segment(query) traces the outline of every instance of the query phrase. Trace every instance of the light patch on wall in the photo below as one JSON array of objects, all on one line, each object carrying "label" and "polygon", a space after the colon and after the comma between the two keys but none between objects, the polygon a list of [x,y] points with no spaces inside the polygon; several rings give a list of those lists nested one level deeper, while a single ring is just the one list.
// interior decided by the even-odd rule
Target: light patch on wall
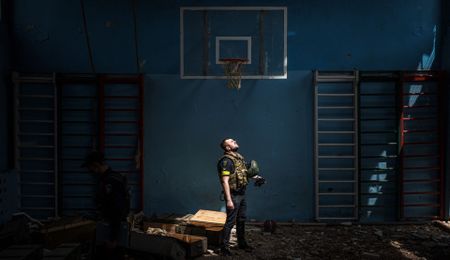
[{"label": "light patch on wall", "polygon": [[382,193],[382,186],[380,185],[372,185],[374,186],[369,186],[368,192],[371,193],[379,194]]},{"label": "light patch on wall", "polygon": [[[426,53],[422,54],[421,61],[419,61],[417,68],[417,70],[430,70],[435,59],[436,41],[437,27],[436,24],[433,28],[433,46],[430,54],[426,54]],[[422,91],[423,86],[421,85],[411,85],[408,93],[414,94],[419,93]],[[408,99],[408,104],[409,106],[413,106],[416,102],[419,97],[419,95],[410,95]]]},{"label": "light patch on wall", "polygon": [[417,69],[420,70],[430,70],[435,59],[436,40],[437,28],[436,24],[433,29],[433,36],[434,34],[433,41],[433,46],[430,54],[422,54],[422,59],[419,63]]},{"label": "light patch on wall", "polygon": [[387,174],[373,174],[372,176],[371,174],[370,180],[373,181],[386,181]]},{"label": "light patch on wall", "polygon": [[378,169],[387,169],[387,163],[385,162],[379,162],[378,165]]},{"label": "light patch on wall", "polygon": [[376,205],[377,199],[378,198],[369,198],[368,201],[368,205],[371,206],[372,206]]},{"label": "light patch on wall", "polygon": [[[423,85],[419,84],[412,84],[409,89],[409,91],[408,93],[414,94],[421,93],[422,89],[423,89]],[[419,97],[419,95],[412,95],[409,97],[408,104],[409,106],[413,106],[415,104]]]}]

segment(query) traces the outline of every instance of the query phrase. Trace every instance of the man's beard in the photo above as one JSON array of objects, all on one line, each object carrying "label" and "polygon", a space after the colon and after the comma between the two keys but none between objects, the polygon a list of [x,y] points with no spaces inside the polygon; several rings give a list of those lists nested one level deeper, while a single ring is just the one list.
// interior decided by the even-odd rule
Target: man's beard
[{"label": "man's beard", "polygon": [[230,151],[237,152],[239,148],[239,147],[237,147],[233,149]]}]

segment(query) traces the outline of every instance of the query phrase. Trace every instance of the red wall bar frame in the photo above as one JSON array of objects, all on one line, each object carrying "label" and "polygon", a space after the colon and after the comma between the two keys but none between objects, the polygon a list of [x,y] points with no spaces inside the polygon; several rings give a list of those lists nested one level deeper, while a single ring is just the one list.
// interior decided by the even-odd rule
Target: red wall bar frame
[{"label": "red wall bar frame", "polygon": [[[425,203],[411,204],[408,206],[433,207],[439,207],[439,214],[436,218],[443,219],[444,217],[444,204],[445,192],[444,177],[445,171],[444,167],[445,161],[445,134],[444,125],[446,113],[443,104],[445,104],[444,85],[445,74],[440,71],[425,71],[421,72],[415,71],[413,72],[402,72],[400,77],[398,98],[399,108],[399,153],[400,157],[399,166],[400,166],[399,173],[399,202],[400,206],[399,215],[400,220],[407,218],[405,215],[405,209],[408,205],[405,204],[405,195],[420,194],[439,194],[439,204]],[[404,180],[404,169],[412,170],[404,166],[404,158],[413,157],[415,156],[406,156],[404,153],[404,146],[407,144],[415,144],[414,142],[406,143],[405,140],[405,133],[412,132],[405,130],[405,120],[413,120],[404,117],[404,109],[413,107],[420,108],[433,107],[432,105],[428,106],[408,106],[404,105],[404,96],[419,95],[437,95],[438,109],[439,115],[437,119],[438,123],[438,129],[433,129],[434,132],[438,131],[439,157],[439,164],[439,168],[430,167],[430,169],[439,169],[439,179],[435,180],[421,180],[426,181],[439,182],[439,192],[404,192],[404,183],[409,181]],[[437,82],[437,93],[420,93],[412,94],[404,93],[403,87],[406,82],[410,83]],[[431,153],[424,155],[417,155],[421,157],[432,157]],[[432,144],[432,142],[419,142],[416,144]],[[415,167],[418,169],[426,168],[428,167]]]}]

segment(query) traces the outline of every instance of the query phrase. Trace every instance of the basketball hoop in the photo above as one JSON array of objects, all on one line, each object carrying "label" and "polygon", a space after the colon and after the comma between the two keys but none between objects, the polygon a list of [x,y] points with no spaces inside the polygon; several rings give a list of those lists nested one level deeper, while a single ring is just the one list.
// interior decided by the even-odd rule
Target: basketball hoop
[{"label": "basketball hoop", "polygon": [[244,64],[248,61],[247,59],[233,58],[225,58],[219,60],[223,63],[224,73],[227,77],[228,80],[227,87],[230,88],[240,89],[241,85],[241,78],[242,64]]}]

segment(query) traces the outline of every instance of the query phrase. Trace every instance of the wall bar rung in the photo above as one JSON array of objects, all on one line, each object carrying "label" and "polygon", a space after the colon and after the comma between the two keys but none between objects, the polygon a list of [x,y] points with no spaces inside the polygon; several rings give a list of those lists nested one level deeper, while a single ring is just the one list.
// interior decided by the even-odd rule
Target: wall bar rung
[{"label": "wall bar rung", "polygon": [[328,220],[357,220],[357,218],[355,217],[319,217],[316,219],[321,220],[319,219]]},{"label": "wall bar rung", "polygon": [[354,143],[322,143],[318,144],[318,146],[353,146],[356,144]]},{"label": "wall bar rung", "polygon": [[324,156],[319,155],[319,158],[328,159],[345,159],[349,158],[353,159],[357,157],[353,155],[322,155]]},{"label": "wall bar rung", "polygon": [[353,109],[356,107],[352,106],[319,106],[316,108],[321,109]]},{"label": "wall bar rung", "polygon": [[350,118],[320,118],[322,119],[318,119],[318,121],[353,121],[356,119]]},{"label": "wall bar rung", "polygon": [[353,134],[357,132],[354,131],[317,131],[318,134]]},{"label": "wall bar rung", "polygon": [[51,95],[19,95],[20,98],[35,98],[48,99],[52,99],[55,97]]},{"label": "wall bar rung", "polygon": [[442,180],[438,179],[410,179],[412,180],[406,179],[408,180],[403,180],[404,183],[430,183],[439,182]]},{"label": "wall bar rung", "polygon": [[357,195],[357,193],[351,192],[348,193],[344,192],[329,192],[323,193],[325,192],[319,192],[318,195],[321,196],[344,196],[353,195]]},{"label": "wall bar rung", "polygon": [[414,106],[404,105],[403,108],[410,109],[414,109],[419,108],[417,109],[428,108],[437,108],[437,106],[433,105],[420,105]]},{"label": "wall bar rung", "polygon": [[386,108],[391,109],[396,108],[396,106],[382,105],[378,106],[361,106],[358,108],[363,109],[388,109]]},{"label": "wall bar rung", "polygon": [[361,158],[366,159],[389,159],[398,158],[398,155],[387,155],[385,156],[361,156]]},{"label": "wall bar rung", "polygon": [[326,93],[322,94],[317,94],[318,96],[331,97],[353,97],[354,95],[355,94],[343,93]]},{"label": "wall bar rung", "polygon": [[354,168],[318,168],[319,171],[353,171],[356,169]]},{"label": "wall bar rung", "polygon": [[442,193],[438,192],[404,192],[405,195],[439,195]]},{"label": "wall bar rung", "polygon": [[49,123],[53,124],[55,122],[52,120],[36,120],[32,119],[34,120],[28,119],[30,120],[20,120],[17,122],[22,123]]},{"label": "wall bar rung", "polygon": [[438,118],[434,116],[429,116],[431,117],[419,117],[411,118],[407,117],[401,118],[406,121],[415,120],[431,120],[435,119],[434,120]]},{"label": "wall bar rung", "polygon": [[319,183],[355,183],[355,181],[353,180],[319,180]]},{"label": "wall bar rung", "polygon": [[440,157],[440,155],[438,154],[417,154],[415,155],[404,155],[404,158],[417,158],[432,157],[430,158]]},{"label": "wall bar rung", "polygon": [[319,207],[324,208],[353,208],[358,206],[356,205],[319,205]]},{"label": "wall bar rung", "polygon": [[360,118],[360,121],[381,121],[394,120],[398,120],[395,118]]},{"label": "wall bar rung", "polygon": [[394,96],[397,94],[395,93],[361,93],[360,96]]},{"label": "wall bar rung", "polygon": [[403,96],[435,96],[438,94],[436,93],[403,93]]},{"label": "wall bar rung", "polygon": [[407,130],[409,129],[404,129],[403,132],[406,133],[437,133],[438,131],[438,129],[422,129],[424,130],[420,129],[413,129]]},{"label": "wall bar rung", "polygon": [[21,111],[53,111],[53,109],[52,108],[48,108],[32,107],[19,107],[18,110]]}]

